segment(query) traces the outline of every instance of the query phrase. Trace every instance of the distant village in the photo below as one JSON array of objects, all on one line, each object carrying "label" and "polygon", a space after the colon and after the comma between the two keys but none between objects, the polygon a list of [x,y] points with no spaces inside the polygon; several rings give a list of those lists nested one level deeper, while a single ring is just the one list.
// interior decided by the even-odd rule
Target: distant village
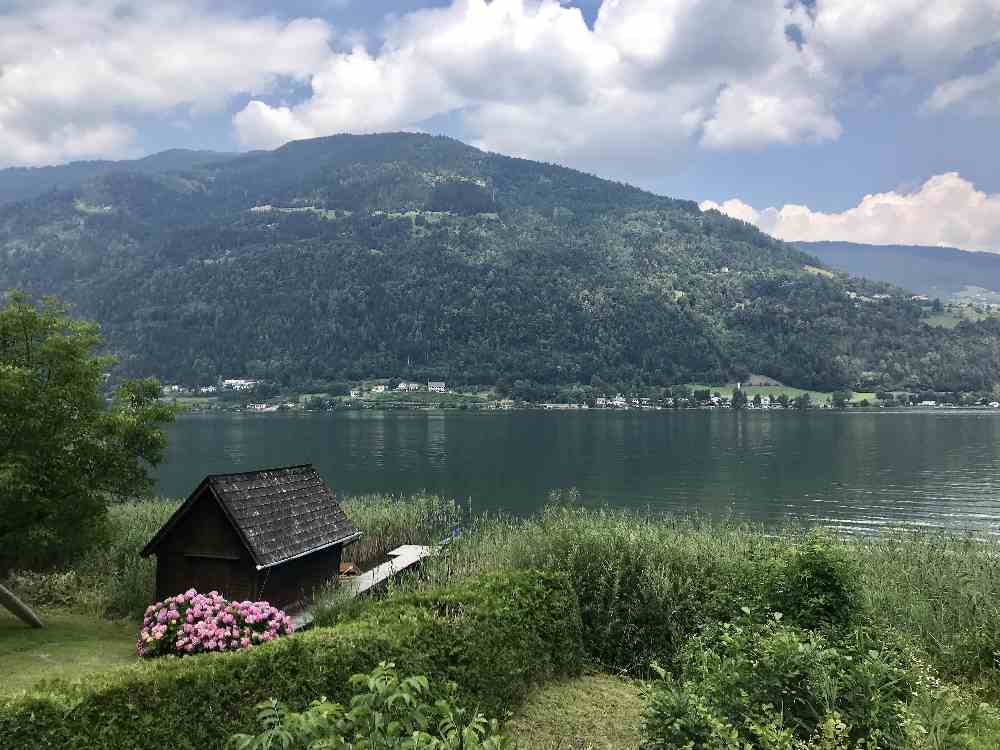
[{"label": "distant village", "polygon": [[251,378],[220,379],[216,384],[200,386],[169,384],[162,386],[162,396],[194,411],[216,410],[264,413],[286,411],[331,411],[349,409],[437,409],[492,410],[531,409],[556,410],[592,410],[736,409],[759,410],[913,407],[924,408],[965,408],[974,407],[1000,409],[1000,402],[986,398],[948,394],[879,393],[870,395],[845,393],[822,394],[783,388],[776,384],[771,393],[760,392],[763,388],[738,384],[728,393],[702,388],[675,387],[662,389],[659,396],[612,394],[580,396],[557,401],[533,401],[511,397],[499,397],[495,389],[450,389],[444,381],[419,382],[383,380],[341,387],[333,392],[281,394],[273,383]]}]

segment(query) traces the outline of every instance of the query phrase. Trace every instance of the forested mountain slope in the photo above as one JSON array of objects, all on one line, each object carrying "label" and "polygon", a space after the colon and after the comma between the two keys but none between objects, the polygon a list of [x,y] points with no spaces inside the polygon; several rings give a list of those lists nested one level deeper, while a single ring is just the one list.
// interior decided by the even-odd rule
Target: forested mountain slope
[{"label": "forested mountain slope", "polygon": [[128,171],[146,174],[154,174],[191,169],[200,165],[231,158],[235,155],[217,152],[177,149],[172,149],[139,159],[120,161],[80,161],[57,166],[37,167],[13,167],[0,170],[0,204],[23,201],[52,190],[74,188],[87,181],[115,171],[124,172]]},{"label": "forested mountain slope", "polygon": [[926,310],[894,287],[826,273],[813,258],[746,225],[698,207],[556,166],[485,153],[448,138],[412,134],[320,138],[164,175],[114,171],[67,190],[0,207],[0,286],[60,295],[100,322],[126,371],[192,384],[248,374],[287,383],[372,376],[445,379],[454,384],[524,379],[547,383],[719,381],[753,371],[806,387],[890,386],[978,389],[992,385],[998,373],[997,327],[988,322],[944,331],[923,325]]},{"label": "forested mountain slope", "polygon": [[1000,254],[985,252],[972,252],[953,248],[924,246],[872,245],[843,242],[797,242],[797,247],[819,258],[830,267],[855,275],[888,282],[917,292],[947,299],[960,299],[969,297],[961,293],[973,289],[983,289],[1000,295]]}]

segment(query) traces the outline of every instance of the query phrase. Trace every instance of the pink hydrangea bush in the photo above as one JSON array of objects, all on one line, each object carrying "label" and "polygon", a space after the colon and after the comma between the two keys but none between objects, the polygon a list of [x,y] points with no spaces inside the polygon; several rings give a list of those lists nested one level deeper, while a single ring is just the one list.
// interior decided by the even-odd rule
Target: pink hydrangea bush
[{"label": "pink hydrangea bush", "polygon": [[180,655],[208,652],[225,652],[245,649],[292,633],[294,628],[289,615],[265,602],[229,602],[215,590],[203,595],[192,589],[154,604],[146,609],[136,648],[139,657],[153,657],[173,654]]}]

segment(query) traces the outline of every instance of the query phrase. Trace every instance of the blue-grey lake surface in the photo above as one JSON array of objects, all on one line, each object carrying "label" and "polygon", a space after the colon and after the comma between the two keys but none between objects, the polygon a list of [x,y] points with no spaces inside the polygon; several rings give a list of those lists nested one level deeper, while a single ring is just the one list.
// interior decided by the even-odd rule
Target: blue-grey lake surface
[{"label": "blue-grey lake surface", "polygon": [[904,526],[926,526],[1000,533],[1000,413],[985,411],[729,412],[731,411],[635,411],[450,413],[357,411],[319,414],[183,415],[171,429],[167,460],[158,472],[159,492],[166,496],[186,496],[206,474],[312,462],[340,495],[373,492],[407,493],[425,489],[461,499],[476,513],[493,510],[528,515],[542,506],[550,489],[576,487],[587,504],[744,518],[778,524],[786,521],[816,523],[857,531]]}]

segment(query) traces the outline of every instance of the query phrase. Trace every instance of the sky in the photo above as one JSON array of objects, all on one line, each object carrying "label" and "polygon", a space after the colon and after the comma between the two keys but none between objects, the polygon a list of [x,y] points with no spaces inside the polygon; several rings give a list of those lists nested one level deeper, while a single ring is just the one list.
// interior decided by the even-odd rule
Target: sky
[{"label": "sky", "polygon": [[444,133],[491,151],[562,164],[725,211],[783,239],[941,245],[1000,252],[1000,0],[352,0],[0,0],[0,166],[44,165],[89,158],[129,158],[175,147],[233,151],[275,147],[289,140],[339,133],[405,130]]}]

